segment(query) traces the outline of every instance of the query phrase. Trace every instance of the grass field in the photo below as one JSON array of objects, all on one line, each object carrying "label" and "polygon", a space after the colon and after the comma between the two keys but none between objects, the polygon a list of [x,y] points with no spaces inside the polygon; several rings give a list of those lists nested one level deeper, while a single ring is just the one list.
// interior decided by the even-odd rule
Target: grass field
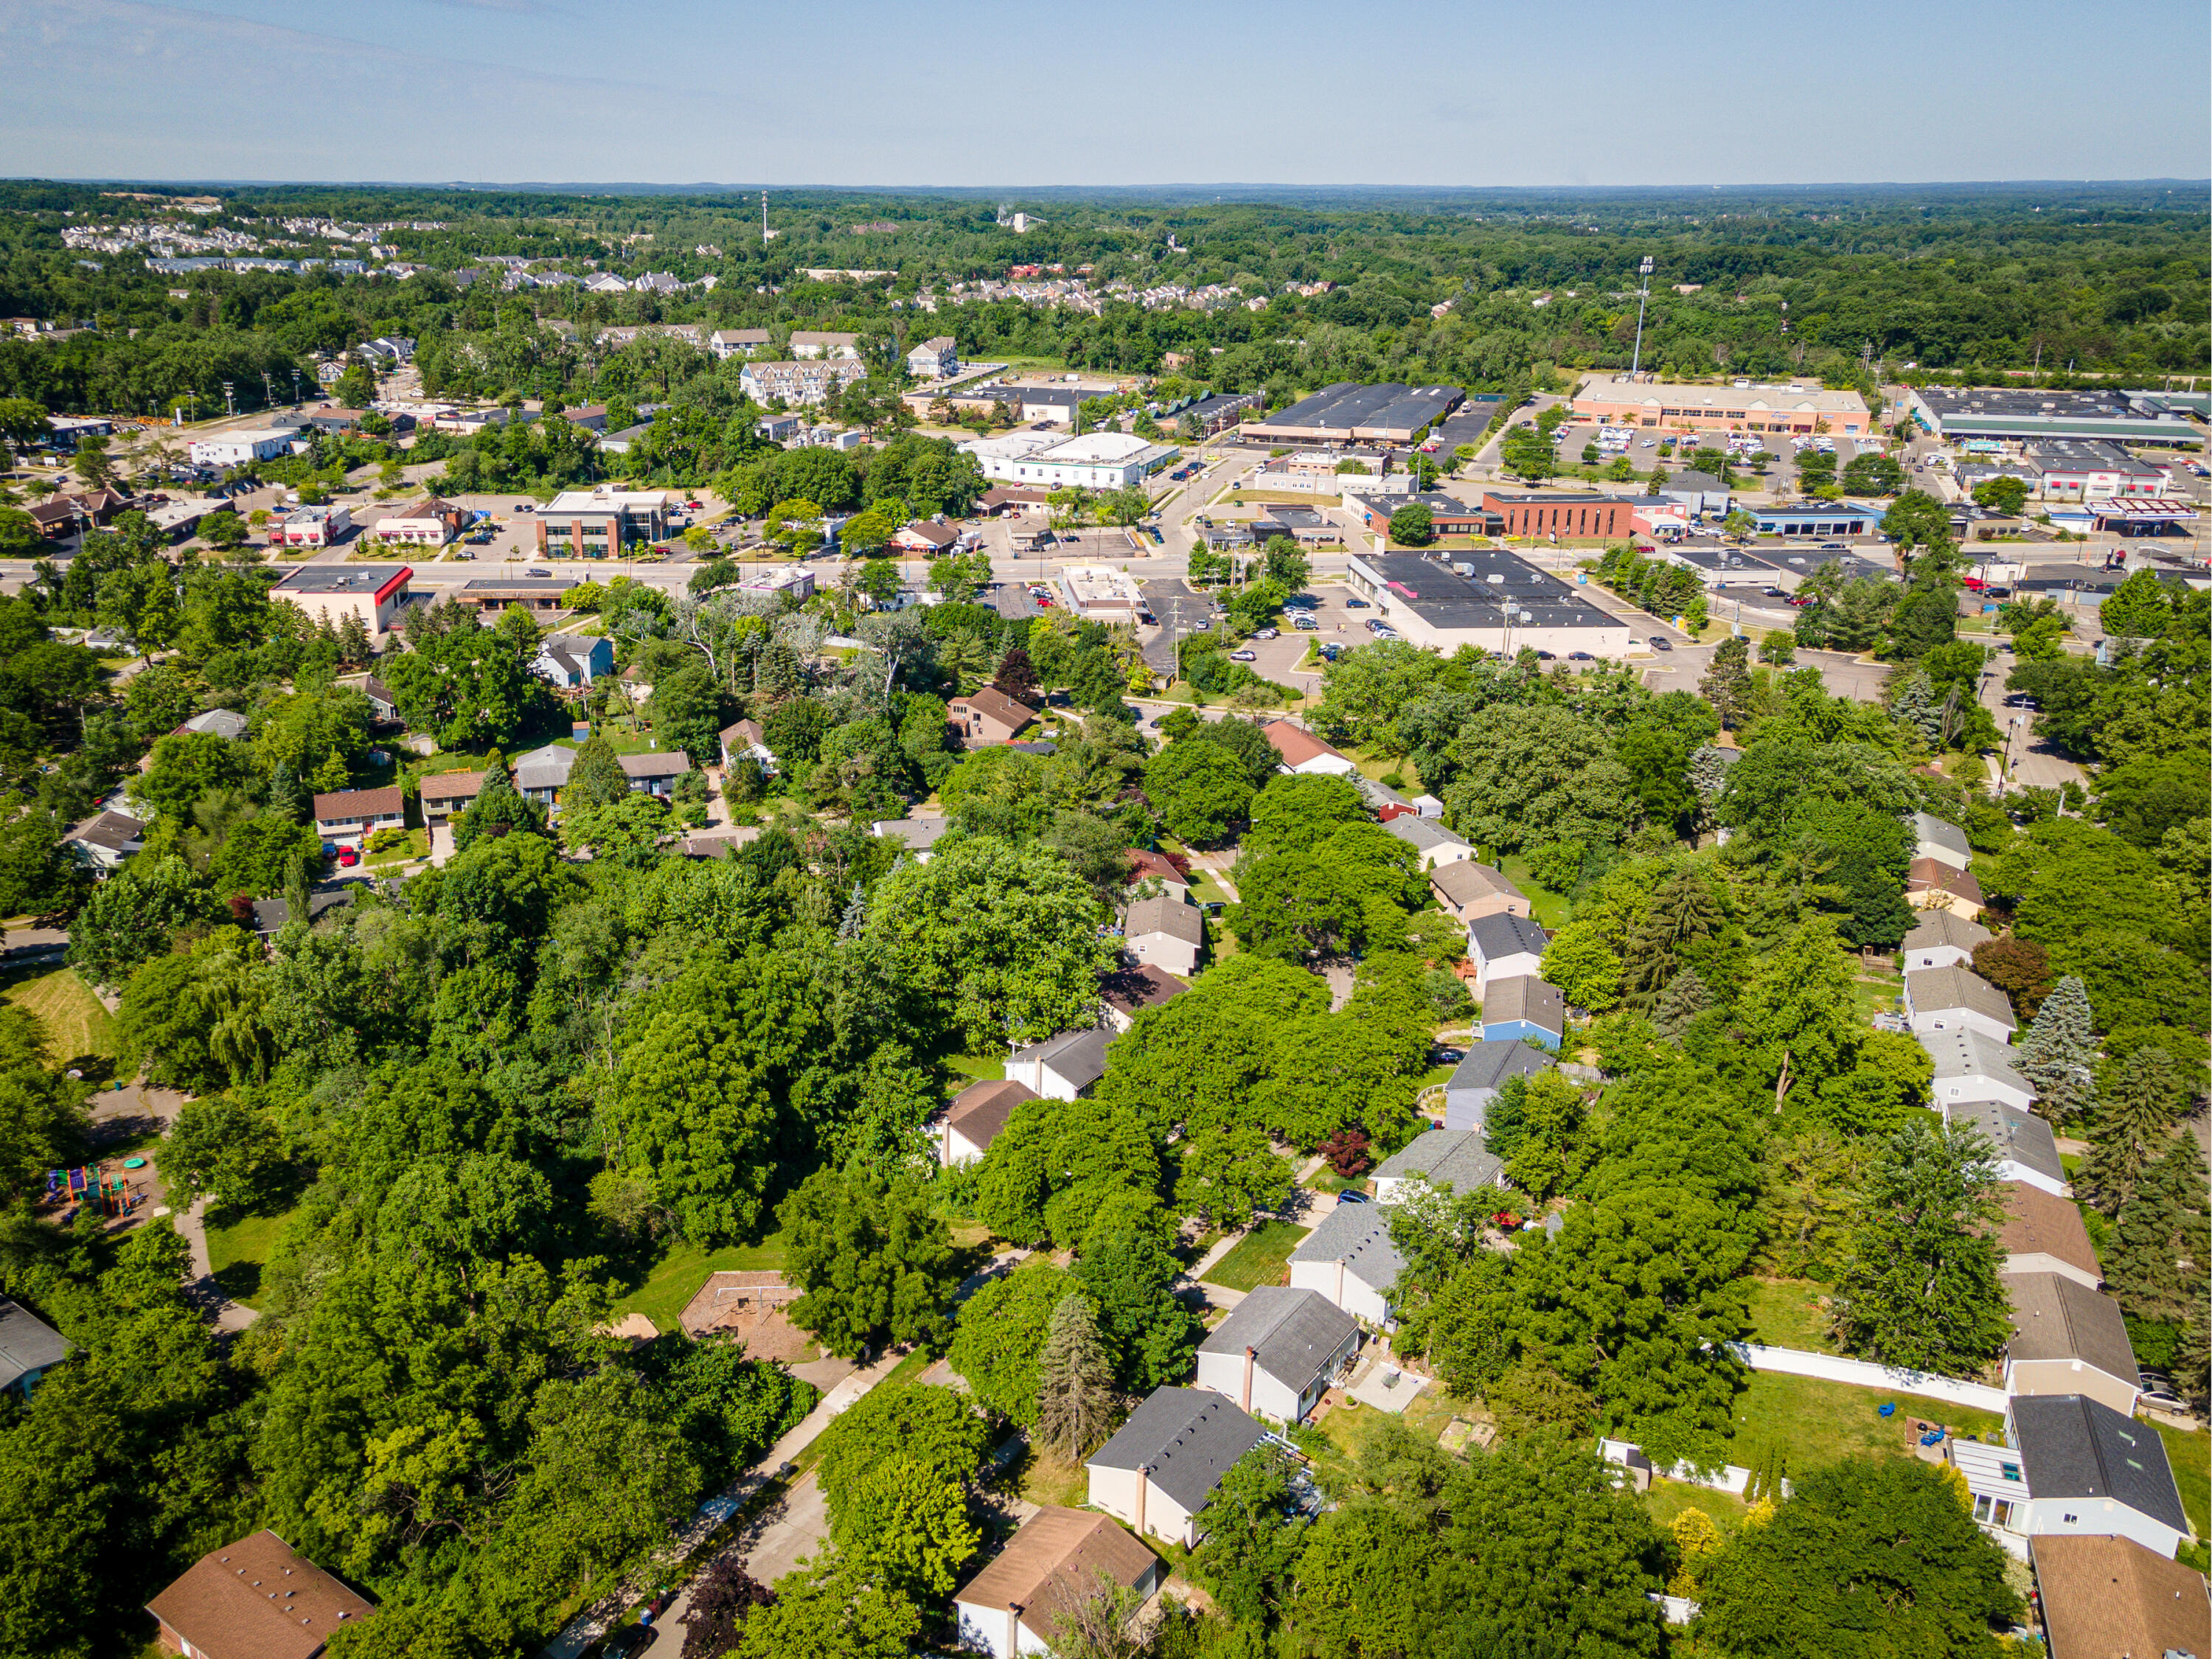
[{"label": "grass field", "polygon": [[[1729,1460],[1741,1465],[1767,1445],[1779,1443],[1786,1450],[1790,1473],[1800,1473],[1853,1457],[1906,1456],[1911,1455],[1907,1426],[1915,1417],[1943,1423],[1957,1432],[2000,1438],[2003,1422],[1995,1414],[1910,1395],[1809,1378],[1756,1372],[1737,1402]],[[1898,1408],[1888,1419],[1879,1416],[1878,1407],[1893,1401]]]},{"label": "grass field", "polygon": [[419,827],[406,830],[407,840],[404,844],[368,857],[365,860],[366,868],[383,868],[427,857],[429,852],[429,830]]},{"label": "grass field", "polygon": [[1286,1279],[1289,1254],[1310,1231],[1288,1222],[1273,1219],[1255,1228],[1206,1272],[1206,1282],[1247,1292],[1261,1285],[1280,1283]]},{"label": "grass field", "polygon": [[757,1245],[725,1246],[709,1251],[688,1243],[678,1243],[649,1272],[641,1285],[614,1303],[611,1310],[615,1319],[633,1312],[645,1314],[664,1334],[678,1329],[680,1312],[715,1271],[772,1271],[784,1267],[788,1250],[781,1237],[772,1236]]},{"label": "grass field", "polygon": [[0,996],[34,1014],[45,1026],[53,1059],[61,1064],[82,1056],[118,1057],[115,1021],[100,1000],[71,968],[33,971],[0,982]]},{"label": "grass field", "polygon": [[2203,1429],[2188,1432],[2162,1427],[2159,1429],[2180,1492],[2186,1517],[2200,1540],[2212,1536],[2212,1435]]},{"label": "grass field", "polygon": [[239,1218],[222,1225],[207,1224],[206,1232],[211,1273],[230,1300],[258,1309],[263,1272],[272,1251],[279,1231],[288,1212],[270,1216]]},{"label": "grass field", "polygon": [[1741,1498],[1723,1492],[1656,1478],[1644,1498],[1654,1519],[1662,1528],[1668,1527],[1678,1515],[1689,1509],[1703,1510],[1718,1523],[1724,1534],[1735,1531],[1741,1524],[1747,1507]]},{"label": "grass field", "polygon": [[1516,854],[1500,860],[1498,867],[1529,899],[1532,919],[1547,928],[1557,928],[1566,924],[1571,908],[1567,898],[1537,883],[1529,872],[1526,860]]},{"label": "grass field", "polygon": [[1810,1280],[1757,1279],[1751,1282],[1749,1303],[1754,1341],[1763,1345],[1824,1352],[1838,1352],[1826,1328],[1826,1314],[1814,1303],[1828,1287]]},{"label": "grass field", "polygon": [[951,1085],[954,1093],[974,1082],[988,1080],[1003,1080],[1005,1074],[1005,1061],[1002,1056],[982,1056],[969,1054],[946,1055],[944,1064],[955,1074]]}]

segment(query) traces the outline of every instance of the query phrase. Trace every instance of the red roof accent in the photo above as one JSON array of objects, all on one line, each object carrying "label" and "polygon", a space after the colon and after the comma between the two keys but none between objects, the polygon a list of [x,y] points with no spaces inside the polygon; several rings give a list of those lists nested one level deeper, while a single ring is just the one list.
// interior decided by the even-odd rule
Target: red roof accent
[{"label": "red roof accent", "polygon": [[386,598],[394,589],[405,583],[412,575],[411,567],[402,566],[374,594],[374,603],[380,606]]}]

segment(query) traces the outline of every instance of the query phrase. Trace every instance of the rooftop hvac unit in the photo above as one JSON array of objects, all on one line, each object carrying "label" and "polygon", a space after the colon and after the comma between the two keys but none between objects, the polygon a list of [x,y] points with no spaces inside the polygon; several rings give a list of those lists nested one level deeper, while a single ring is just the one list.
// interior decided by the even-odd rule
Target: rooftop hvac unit
[{"label": "rooftop hvac unit", "polygon": [[1503,573],[1492,573],[1488,575],[1486,579],[1489,583],[1500,585],[1504,584],[1506,579]]}]

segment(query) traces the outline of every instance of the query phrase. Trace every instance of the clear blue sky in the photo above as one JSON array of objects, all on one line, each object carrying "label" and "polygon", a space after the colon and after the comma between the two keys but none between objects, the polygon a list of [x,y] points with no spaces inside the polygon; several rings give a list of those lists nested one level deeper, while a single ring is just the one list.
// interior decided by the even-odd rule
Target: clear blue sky
[{"label": "clear blue sky", "polygon": [[1715,0],[1425,4],[1011,0],[826,0],[770,6],[737,0],[0,0],[0,167],[15,175],[171,179],[639,181],[1004,186],[1239,181],[1446,185],[1656,185],[2212,176],[2211,18],[2205,0],[1857,0],[1826,4]]}]

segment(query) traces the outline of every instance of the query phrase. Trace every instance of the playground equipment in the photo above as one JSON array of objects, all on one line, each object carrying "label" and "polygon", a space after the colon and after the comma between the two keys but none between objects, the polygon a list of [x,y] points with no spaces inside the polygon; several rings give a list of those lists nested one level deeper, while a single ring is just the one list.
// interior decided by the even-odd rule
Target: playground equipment
[{"label": "playground equipment", "polygon": [[104,1218],[121,1217],[146,1201],[146,1194],[139,1192],[123,1173],[108,1174],[91,1165],[48,1170],[46,1196],[51,1200],[62,1200],[71,1204],[95,1202]]}]

